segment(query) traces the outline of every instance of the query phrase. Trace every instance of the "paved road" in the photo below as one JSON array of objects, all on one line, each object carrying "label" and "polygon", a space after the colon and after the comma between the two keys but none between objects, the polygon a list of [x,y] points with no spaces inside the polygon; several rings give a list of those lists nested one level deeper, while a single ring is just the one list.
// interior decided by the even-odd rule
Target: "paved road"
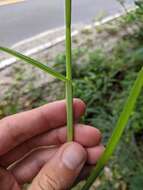
[{"label": "paved road", "polygon": [[[61,26],[63,26],[64,22],[64,0],[25,0],[25,2],[11,5],[7,6],[1,6],[0,9],[0,45],[12,45],[20,41],[47,30]],[[121,10],[120,5],[114,0],[73,0],[73,23],[86,23],[90,22],[93,18],[101,13],[105,12],[108,14],[112,14],[117,12]],[[130,4],[134,1],[132,0],[127,0],[127,3]]]}]

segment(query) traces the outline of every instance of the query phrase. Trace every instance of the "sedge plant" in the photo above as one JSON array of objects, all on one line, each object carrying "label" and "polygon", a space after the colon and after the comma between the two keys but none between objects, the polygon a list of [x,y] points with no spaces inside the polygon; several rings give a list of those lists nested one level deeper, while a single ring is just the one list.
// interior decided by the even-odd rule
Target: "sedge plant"
[{"label": "sedge plant", "polygon": [[[19,59],[40,69],[44,72],[51,75],[57,79],[62,80],[65,84],[66,103],[67,111],[67,141],[73,141],[74,139],[73,118],[73,95],[72,90],[73,92],[72,79],[72,63],[71,32],[71,24],[72,0],[65,0],[65,12],[66,34],[66,76],[63,75],[49,67],[38,61],[22,54],[14,50],[4,47],[0,47],[0,51],[2,51],[14,56]],[[87,181],[83,187],[82,190],[88,190],[91,186],[111,157],[117,146],[127,124],[130,117],[134,110],[136,103],[138,97],[140,93],[143,86],[143,68],[142,68],[138,75],[136,80],[132,88],[126,103],[125,104],[122,112],[118,120],[112,135],[106,147],[106,149],[104,153],[91,173],[91,174],[87,180]]]},{"label": "sedge plant", "polygon": [[67,118],[67,140],[68,142],[73,141],[74,136],[73,127],[73,106],[72,79],[72,65],[71,60],[72,56],[71,45],[71,24],[72,0],[65,0],[65,16],[66,34],[66,76],[65,76],[50,68],[44,64],[36,60],[22,54],[18,52],[8,48],[0,46],[0,51],[6,52],[7,53],[23,61],[36,67],[58,79],[64,82],[66,87],[66,93],[65,91],[66,96]]}]

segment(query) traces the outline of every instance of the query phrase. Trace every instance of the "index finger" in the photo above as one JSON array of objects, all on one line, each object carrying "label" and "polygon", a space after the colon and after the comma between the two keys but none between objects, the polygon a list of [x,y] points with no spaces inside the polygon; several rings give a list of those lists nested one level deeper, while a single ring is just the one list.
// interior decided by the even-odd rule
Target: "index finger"
[{"label": "index finger", "polygon": [[[57,102],[50,103],[46,105],[33,110],[21,113],[11,116],[5,118],[0,121],[0,155],[2,155],[6,153],[13,148],[34,136],[38,135],[47,131],[54,128],[60,127],[66,124],[66,102],[64,101],[55,101]],[[73,104],[74,108],[74,120],[76,120],[80,118],[84,113],[85,109],[85,105],[81,100],[77,99],[75,99]]]}]

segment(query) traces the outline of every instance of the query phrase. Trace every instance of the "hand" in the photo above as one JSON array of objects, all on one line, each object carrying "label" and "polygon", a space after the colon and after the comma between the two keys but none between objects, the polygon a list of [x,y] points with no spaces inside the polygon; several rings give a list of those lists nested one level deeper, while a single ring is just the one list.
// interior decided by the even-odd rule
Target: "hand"
[{"label": "hand", "polygon": [[80,118],[84,114],[85,106],[81,100],[75,99],[74,101],[75,135],[75,142],[66,143],[66,110],[65,101],[60,101],[54,102],[36,109],[5,118],[0,121],[0,190],[20,190],[21,185],[34,180],[28,190],[60,190],[67,189],[72,186],[75,181],[83,179],[87,174],[92,166],[96,164],[97,161],[105,149],[100,143],[101,139],[101,134],[98,129],[80,124],[76,124]]}]

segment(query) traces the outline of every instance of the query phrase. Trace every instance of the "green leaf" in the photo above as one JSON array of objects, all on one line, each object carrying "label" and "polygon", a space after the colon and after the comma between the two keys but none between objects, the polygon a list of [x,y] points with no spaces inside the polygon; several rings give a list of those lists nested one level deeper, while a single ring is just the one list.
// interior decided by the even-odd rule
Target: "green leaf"
[{"label": "green leaf", "polygon": [[130,117],[133,112],[137,99],[140,93],[143,86],[143,68],[142,68],[138,75],[138,76],[132,88],[129,96],[122,112],[120,116],[116,126],[110,139],[107,145],[107,147],[104,153],[89,177],[85,185],[82,189],[83,190],[88,190],[100,173],[112,155],[117,146],[122,135]]},{"label": "green leaf", "polygon": [[16,57],[16,58],[20,58],[19,59],[24,61],[25,62],[34,66],[46,72],[47,73],[48,73],[56,78],[61,80],[65,82],[66,81],[66,77],[63,75],[55,71],[42,63],[29,57],[22,54],[14,50],[12,50],[8,48],[4,47],[0,47],[0,50]]}]

